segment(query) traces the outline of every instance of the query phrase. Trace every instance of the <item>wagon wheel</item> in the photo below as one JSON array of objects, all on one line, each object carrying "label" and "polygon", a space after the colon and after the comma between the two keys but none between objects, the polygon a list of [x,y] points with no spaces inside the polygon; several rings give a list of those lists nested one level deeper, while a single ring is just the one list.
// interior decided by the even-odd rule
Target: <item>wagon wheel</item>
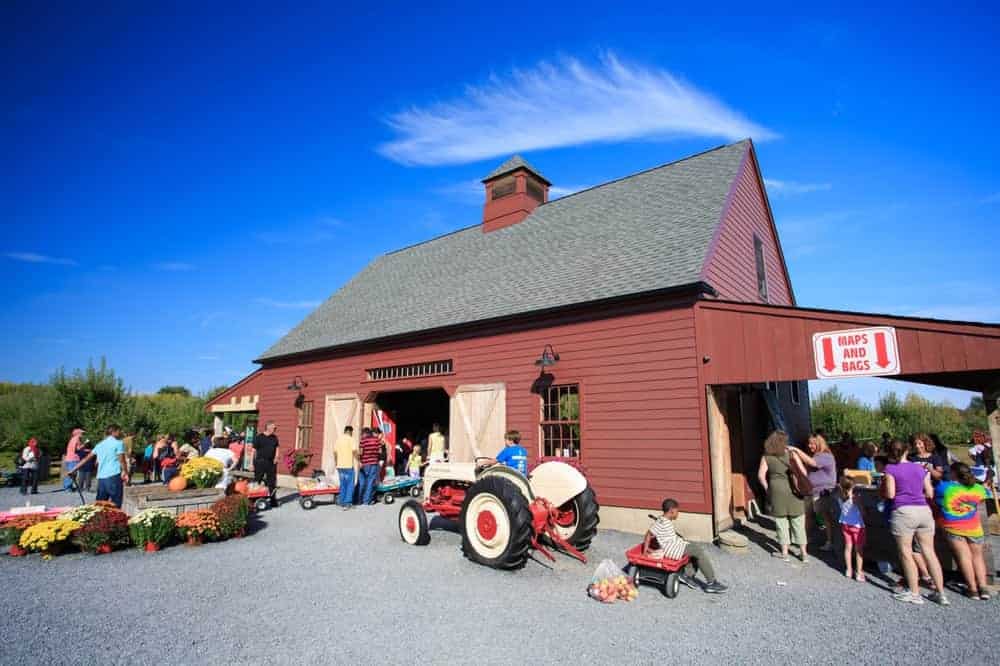
[{"label": "wagon wheel", "polygon": [[559,535],[580,551],[587,550],[597,532],[599,506],[592,488],[588,485],[585,490],[567,502],[558,509],[555,528]]},{"label": "wagon wheel", "polygon": [[409,492],[412,497],[416,498],[420,497],[422,491],[419,485],[411,488]]},{"label": "wagon wheel", "polygon": [[665,580],[663,588],[663,592],[666,597],[672,599],[678,595],[680,582],[678,574],[674,572],[668,574]]},{"label": "wagon wheel", "polygon": [[513,482],[499,476],[487,475],[475,483],[468,491],[462,506],[459,522],[462,533],[462,549],[466,557],[481,564],[500,569],[514,569],[522,567],[527,560],[532,534],[532,517],[525,497]]},{"label": "wagon wheel", "polygon": [[313,498],[309,497],[301,497],[299,501],[300,505],[303,509],[308,510],[315,508],[315,502]]},{"label": "wagon wheel", "polygon": [[255,501],[254,506],[257,512],[261,512],[265,511],[270,507],[268,500],[264,498],[260,498]]},{"label": "wagon wheel", "polygon": [[398,524],[400,535],[403,541],[411,545],[428,545],[430,538],[427,515],[420,503],[414,500],[409,500],[401,507],[398,518]]},{"label": "wagon wheel", "polygon": [[395,500],[394,496],[391,492],[387,492],[389,493],[384,494],[382,499],[383,499],[384,504],[389,505],[393,504]]}]

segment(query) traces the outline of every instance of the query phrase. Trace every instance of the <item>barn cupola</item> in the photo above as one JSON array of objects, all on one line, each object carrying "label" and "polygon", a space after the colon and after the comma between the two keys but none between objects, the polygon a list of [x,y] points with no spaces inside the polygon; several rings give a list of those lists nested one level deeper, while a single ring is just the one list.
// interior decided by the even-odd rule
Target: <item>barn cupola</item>
[{"label": "barn cupola", "polygon": [[492,172],[482,181],[485,186],[485,201],[483,215],[483,232],[489,232],[521,222],[540,204],[547,202],[550,183],[536,170],[517,154],[506,161]]}]

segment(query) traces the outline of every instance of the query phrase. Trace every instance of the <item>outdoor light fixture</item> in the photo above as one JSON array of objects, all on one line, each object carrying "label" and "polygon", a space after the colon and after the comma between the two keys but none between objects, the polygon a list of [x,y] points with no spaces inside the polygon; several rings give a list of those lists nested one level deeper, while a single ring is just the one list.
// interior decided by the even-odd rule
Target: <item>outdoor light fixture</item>
[{"label": "outdoor light fixture", "polygon": [[300,391],[309,384],[303,380],[301,376],[295,376],[291,384],[287,388],[288,390],[293,391]]},{"label": "outdoor light fixture", "polygon": [[555,365],[560,359],[559,354],[555,352],[551,344],[546,344],[540,357],[535,361],[535,365],[539,366],[543,371],[548,367]]}]

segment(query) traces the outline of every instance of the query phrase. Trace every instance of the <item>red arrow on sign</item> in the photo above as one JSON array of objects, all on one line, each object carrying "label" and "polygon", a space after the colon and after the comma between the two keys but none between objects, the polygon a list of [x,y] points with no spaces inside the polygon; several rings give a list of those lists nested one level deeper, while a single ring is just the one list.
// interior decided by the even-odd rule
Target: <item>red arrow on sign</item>
[{"label": "red arrow on sign", "polygon": [[889,363],[885,336],[885,332],[876,332],[874,335],[876,354],[876,363],[879,367],[884,368],[888,367]]},{"label": "red arrow on sign", "polygon": [[829,372],[833,371],[835,367],[833,351],[832,338],[828,337],[822,339],[822,343],[824,359],[824,363],[823,367]]}]

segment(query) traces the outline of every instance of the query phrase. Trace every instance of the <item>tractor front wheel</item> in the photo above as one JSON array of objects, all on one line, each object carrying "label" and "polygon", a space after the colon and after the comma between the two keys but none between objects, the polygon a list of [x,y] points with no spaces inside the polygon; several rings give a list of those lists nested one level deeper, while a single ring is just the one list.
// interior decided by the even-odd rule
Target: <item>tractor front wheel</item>
[{"label": "tractor front wheel", "polygon": [[561,537],[567,541],[578,550],[583,551],[588,548],[597,532],[599,506],[593,489],[588,485],[581,493],[570,500],[558,509],[555,528]]},{"label": "tractor front wheel", "polygon": [[409,500],[401,507],[398,518],[398,525],[400,536],[405,543],[422,546],[428,544],[430,539],[428,519],[426,513],[420,503],[415,500]]},{"label": "tractor front wheel", "polygon": [[532,535],[532,518],[527,499],[514,483],[498,475],[487,475],[475,482],[467,493],[462,506],[459,522],[462,533],[462,546],[465,556],[478,563],[498,569],[518,569],[526,563]]}]

